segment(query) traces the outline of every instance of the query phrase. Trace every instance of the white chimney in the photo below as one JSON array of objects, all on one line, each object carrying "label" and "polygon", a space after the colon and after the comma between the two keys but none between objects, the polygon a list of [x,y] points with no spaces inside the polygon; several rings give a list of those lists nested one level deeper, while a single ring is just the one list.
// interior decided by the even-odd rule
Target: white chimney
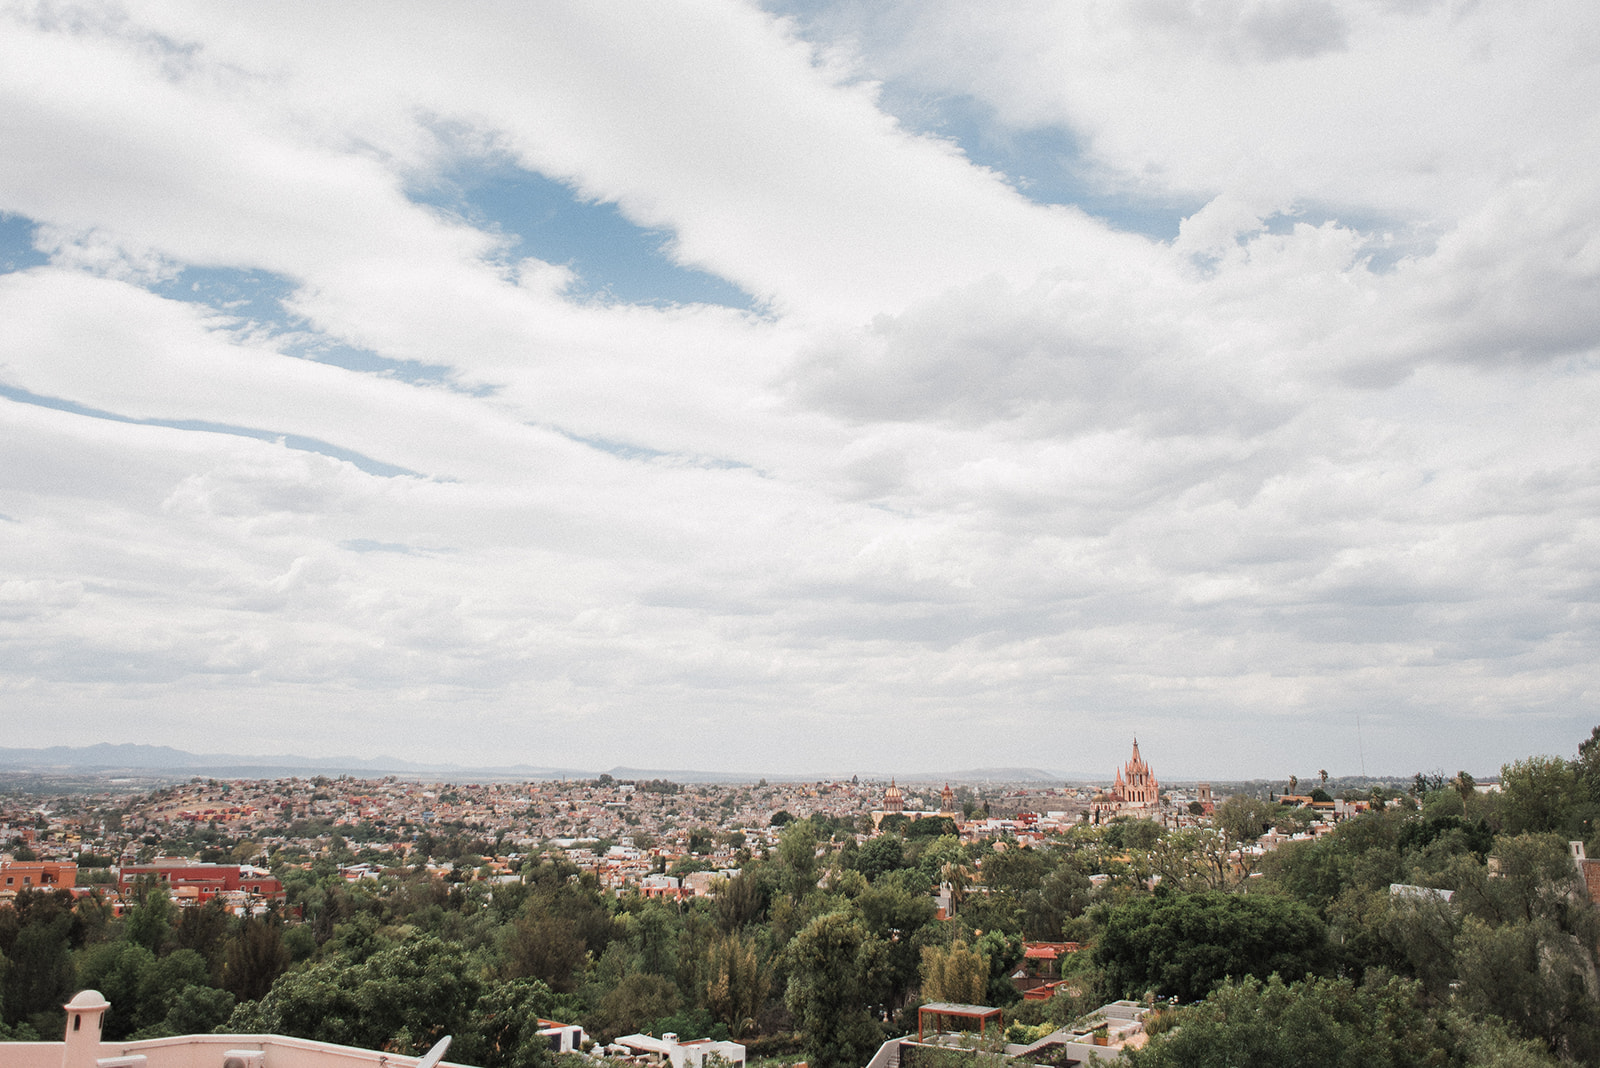
[{"label": "white chimney", "polygon": [[66,1021],[63,1068],[95,1068],[100,1052],[103,1017],[110,1004],[97,990],[82,990],[65,1007]]}]

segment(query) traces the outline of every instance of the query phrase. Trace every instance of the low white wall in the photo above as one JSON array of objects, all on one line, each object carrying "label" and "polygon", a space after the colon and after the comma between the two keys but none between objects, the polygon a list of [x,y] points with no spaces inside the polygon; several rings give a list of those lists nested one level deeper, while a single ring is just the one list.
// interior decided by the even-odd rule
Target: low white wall
[{"label": "low white wall", "polygon": [[[199,1035],[134,1041],[101,1043],[86,1050],[85,1064],[64,1065],[65,1043],[0,1043],[0,1065],[4,1068],[95,1068],[98,1059],[143,1054],[148,1060],[148,1068],[222,1068],[225,1053],[234,1050],[261,1050],[264,1054],[264,1068],[413,1068],[420,1058],[275,1035]],[[451,1062],[441,1062],[445,1068],[471,1068]]]}]

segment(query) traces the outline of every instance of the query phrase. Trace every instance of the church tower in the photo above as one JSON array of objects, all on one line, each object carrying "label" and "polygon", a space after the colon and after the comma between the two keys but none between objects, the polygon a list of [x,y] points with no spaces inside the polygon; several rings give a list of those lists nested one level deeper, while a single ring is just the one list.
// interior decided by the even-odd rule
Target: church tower
[{"label": "church tower", "polygon": [[1112,787],[1104,793],[1096,796],[1091,803],[1091,813],[1095,822],[1121,814],[1152,814],[1161,807],[1159,784],[1151,768],[1143,758],[1135,737],[1130,758],[1124,766],[1116,771]]},{"label": "church tower", "polygon": [[1124,804],[1135,807],[1150,808],[1159,806],[1159,784],[1153,772],[1143,758],[1135,737],[1130,759],[1119,776]]}]

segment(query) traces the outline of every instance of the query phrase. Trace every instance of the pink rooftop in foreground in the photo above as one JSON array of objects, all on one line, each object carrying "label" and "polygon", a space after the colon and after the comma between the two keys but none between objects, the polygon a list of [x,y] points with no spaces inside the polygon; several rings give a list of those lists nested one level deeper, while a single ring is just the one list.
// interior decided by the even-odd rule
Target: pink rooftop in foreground
[{"label": "pink rooftop in foreground", "polygon": [[5,1042],[0,1060],[6,1068],[434,1068],[440,1063],[449,1041],[448,1037],[422,1057],[412,1057],[276,1035],[194,1035],[136,1041],[104,1042],[100,1039],[104,1014],[111,1004],[96,990],[82,990],[65,1006],[67,1017],[64,1042]]}]

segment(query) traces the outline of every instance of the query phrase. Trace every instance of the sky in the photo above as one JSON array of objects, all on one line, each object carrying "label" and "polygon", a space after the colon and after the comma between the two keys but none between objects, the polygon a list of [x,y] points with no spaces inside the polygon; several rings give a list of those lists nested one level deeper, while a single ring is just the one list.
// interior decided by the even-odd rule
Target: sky
[{"label": "sky", "polygon": [[1600,711],[1600,6],[1527,0],[1185,0],[433,3],[16,2],[0,12],[0,745],[146,742],[211,753],[389,756],[460,763],[838,774],[1018,766],[1111,773],[1134,739],[1164,779],[1474,772],[1534,754],[1572,755]]}]

